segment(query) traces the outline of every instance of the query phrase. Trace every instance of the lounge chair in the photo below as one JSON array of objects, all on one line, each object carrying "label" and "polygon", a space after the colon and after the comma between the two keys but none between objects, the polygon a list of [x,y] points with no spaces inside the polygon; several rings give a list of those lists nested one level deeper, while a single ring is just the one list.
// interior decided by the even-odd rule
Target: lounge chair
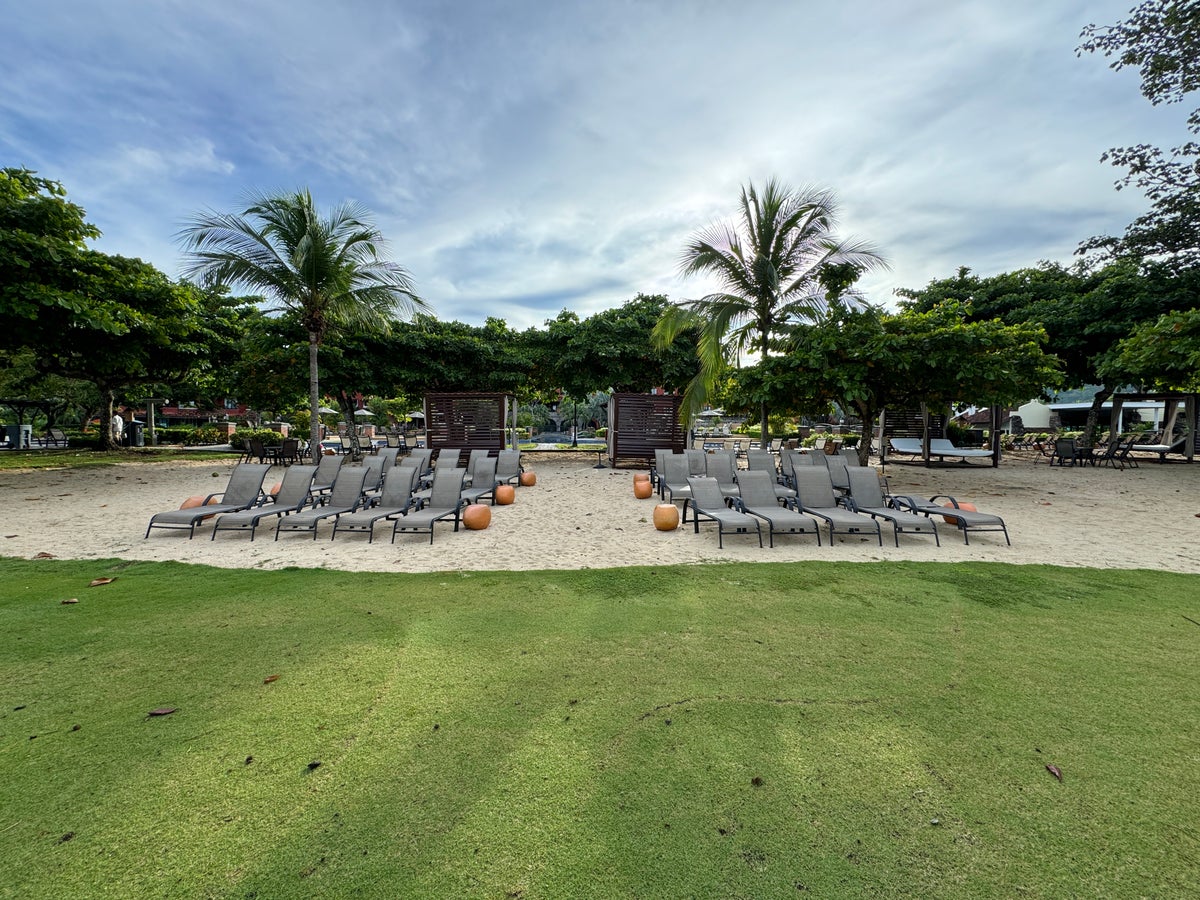
[{"label": "lounge chair", "polygon": [[46,447],[65,448],[69,446],[69,441],[67,437],[61,429],[54,427],[48,427],[44,436],[34,440],[40,447]]},{"label": "lounge chair", "polygon": [[[965,543],[969,545],[969,534],[973,531],[1000,531],[1004,533],[1006,544],[1011,545],[1006,526],[1002,518],[993,514],[961,509],[957,500],[947,495],[937,495],[926,502],[911,496],[895,496],[892,501],[900,508],[928,516],[942,516],[952,522],[963,532]],[[947,505],[938,504],[939,499],[948,501]]]},{"label": "lounge chair", "polygon": [[460,494],[463,501],[468,504],[480,502],[484,499],[490,497],[493,505],[495,504],[496,470],[498,461],[497,457],[484,456],[476,458],[474,466],[470,473],[471,477],[471,483],[469,487],[464,487]]},{"label": "lounge chair", "polygon": [[432,471],[432,459],[433,451],[427,448],[416,448],[411,451],[406,458],[406,461],[410,461],[417,465],[420,470],[420,475],[423,477]]},{"label": "lounge chair", "polygon": [[387,457],[372,456],[365,459],[362,467],[365,471],[364,481],[362,491],[365,496],[369,498],[377,495],[381,488],[385,472],[389,468]]},{"label": "lounge chair", "polygon": [[428,502],[422,508],[410,511],[405,515],[394,520],[392,543],[398,533],[420,533],[428,531],[432,545],[436,523],[453,517],[455,532],[459,530],[460,515],[464,504],[461,498],[462,484],[465,470],[447,467],[435,472]]},{"label": "lounge chair", "polygon": [[216,519],[210,539],[214,540],[218,530],[248,530],[253,541],[256,529],[262,520],[274,516],[286,516],[300,511],[312,502],[310,490],[316,467],[309,465],[295,465],[286,469],[280,489],[269,504],[223,515]]},{"label": "lounge chair", "polygon": [[317,466],[310,492],[315,496],[327,494],[331,490],[346,457],[339,455],[330,455],[321,457]]},{"label": "lounge chair", "polygon": [[[795,496],[795,491],[783,483],[776,466],[776,460],[773,454],[766,450],[757,450],[749,449],[746,455],[748,471],[760,471],[768,475],[773,485],[776,496],[782,500],[790,499]],[[739,485],[741,476],[739,475]]]},{"label": "lounge chair", "polygon": [[702,476],[706,474],[706,450],[697,450],[692,449],[685,450],[688,466],[688,471],[690,475]]},{"label": "lounge chair", "polygon": [[838,506],[828,470],[813,466],[797,466],[794,472],[796,483],[797,497],[794,502],[800,511],[825,521],[829,525],[831,547],[835,542],[835,534],[854,535],[867,535],[874,533],[882,547],[881,529],[878,521],[870,516]]},{"label": "lounge chair", "polygon": [[496,479],[499,483],[510,484],[518,484],[523,469],[520,459],[520,450],[504,450],[499,452],[497,459]]},{"label": "lounge chair", "polygon": [[469,450],[469,456],[466,467],[466,474],[464,478],[464,486],[470,486],[473,480],[473,476],[475,467],[479,460],[488,458],[490,451],[486,449],[480,449],[478,448]]},{"label": "lounge chair", "polygon": [[649,473],[652,486],[655,492],[661,493],[660,488],[660,481],[662,473],[664,469],[664,458],[673,452],[669,449],[661,449],[654,449],[654,462],[651,464]]},{"label": "lounge chair", "polygon": [[720,451],[706,455],[706,475],[715,479],[720,487],[722,494],[727,498],[737,497],[739,493],[736,477],[736,459],[732,451]]},{"label": "lounge chair", "polygon": [[276,527],[275,540],[278,542],[280,531],[310,531],[315,541],[317,536],[317,527],[321,521],[327,518],[353,512],[359,508],[364,501],[363,492],[364,479],[368,474],[368,469],[364,467],[347,467],[340,470],[333,488],[324,505],[317,506],[280,517]]},{"label": "lounge chair", "polygon": [[[189,529],[189,539],[193,538],[197,524],[204,519],[217,514],[235,512],[247,509],[261,502],[263,481],[271,467],[267,464],[239,463],[234,469],[225,490],[207,495],[202,506],[185,509],[170,510],[156,514],[151,518],[144,539],[148,538],[151,528],[178,529]],[[220,498],[219,503],[208,505],[215,498]]]},{"label": "lounge chair", "polygon": [[941,546],[935,519],[889,506],[883,495],[878,474],[874,468],[856,467],[847,470],[851,509],[890,522],[893,526],[895,545],[899,547],[899,534],[903,532],[918,534],[932,534],[935,538],[935,545]]},{"label": "lounge chair", "polygon": [[[988,450],[956,447],[948,439],[930,439],[930,457],[937,457],[940,461],[944,461],[946,457],[957,457],[965,464],[968,458],[988,458],[992,457],[992,451]],[[902,438],[892,437],[889,441],[893,453],[903,455],[924,457],[921,440],[917,438]]]},{"label": "lounge chair", "polygon": [[739,475],[740,496],[738,502],[739,509],[766,522],[769,527],[769,546],[773,547],[774,533],[806,535],[814,534],[821,546],[820,526],[816,519],[808,515],[780,505],[776,492],[777,486],[768,472],[748,470]]},{"label": "lounge chair", "polygon": [[850,485],[848,473],[848,465],[844,457],[839,454],[832,455],[821,454],[826,467],[829,471],[832,483],[835,489],[844,493],[850,491]]},{"label": "lounge chair", "polygon": [[664,458],[664,468],[660,476],[660,498],[674,502],[683,499],[682,516],[682,522],[686,524],[688,508],[691,500],[691,489],[688,481],[689,475],[688,460],[684,454],[670,454]]},{"label": "lounge chair", "polygon": [[729,508],[726,504],[726,499],[717,480],[711,477],[688,476],[688,483],[691,490],[691,501],[695,534],[699,532],[700,519],[703,518],[717,523],[718,529],[719,547],[723,548],[723,537],[724,533],[739,534],[757,534],[759,546],[762,546],[760,520],[746,513]]},{"label": "lounge chair", "polygon": [[335,538],[339,531],[366,532],[369,536],[369,543],[373,543],[373,528],[378,521],[402,516],[412,508],[414,503],[413,494],[420,477],[419,467],[403,464],[394,467],[387,472],[381,494],[376,505],[338,516],[335,520],[331,540]]},{"label": "lounge chair", "polygon": [[[423,483],[427,485],[431,483],[435,472],[445,470],[452,470],[458,468],[458,464],[461,456],[461,450],[457,448],[441,448],[438,452],[437,458],[433,463],[431,470],[423,477]],[[464,478],[466,471],[464,468]]]}]

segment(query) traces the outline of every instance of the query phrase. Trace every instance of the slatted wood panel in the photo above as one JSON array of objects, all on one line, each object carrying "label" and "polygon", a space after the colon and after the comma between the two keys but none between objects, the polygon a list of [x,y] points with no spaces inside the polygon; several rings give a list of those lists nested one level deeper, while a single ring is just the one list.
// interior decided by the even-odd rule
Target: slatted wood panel
[{"label": "slatted wood panel", "polygon": [[615,462],[625,459],[653,460],[655,450],[669,449],[673,452],[683,452],[686,446],[686,434],[678,417],[682,398],[676,395],[657,395],[626,393],[614,393],[609,404],[609,425],[608,452],[610,461]]},{"label": "slatted wood panel", "polygon": [[505,413],[508,397],[503,394],[435,393],[425,396],[426,434],[427,446],[432,449],[459,448],[463,451],[460,465],[464,465],[471,449],[503,450],[505,440]]},{"label": "slatted wood panel", "polygon": [[[896,410],[888,409],[885,414],[884,421],[884,437],[913,438],[920,440],[923,436],[922,414],[920,410]],[[945,438],[946,415],[942,414],[929,414],[929,433],[931,439]]]}]

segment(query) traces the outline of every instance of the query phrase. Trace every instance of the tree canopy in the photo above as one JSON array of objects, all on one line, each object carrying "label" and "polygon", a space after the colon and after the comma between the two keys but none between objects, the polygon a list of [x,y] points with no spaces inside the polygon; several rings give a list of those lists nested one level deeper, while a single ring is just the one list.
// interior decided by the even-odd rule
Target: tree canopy
[{"label": "tree canopy", "polygon": [[[1189,265],[1200,262],[1200,143],[1189,140],[1167,150],[1147,144],[1113,148],[1100,158],[1127,171],[1117,183],[1118,190],[1131,184],[1143,190],[1152,204],[1150,211],[1129,224],[1123,237],[1099,236],[1084,242],[1079,250],[1140,257],[1166,255]],[[1083,31],[1078,53],[1099,53],[1111,59],[1112,69],[1137,68],[1141,77],[1141,92],[1153,105],[1181,103],[1200,86],[1200,4],[1190,0],[1145,0],[1133,8],[1127,21],[1105,26],[1089,24]],[[1194,134],[1200,134],[1200,108],[1189,114],[1186,127]]]}]

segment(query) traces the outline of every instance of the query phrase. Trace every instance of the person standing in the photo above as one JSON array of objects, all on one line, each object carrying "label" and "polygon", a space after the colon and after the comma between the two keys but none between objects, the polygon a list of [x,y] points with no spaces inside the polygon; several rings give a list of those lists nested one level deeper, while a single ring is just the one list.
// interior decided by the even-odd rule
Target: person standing
[{"label": "person standing", "polygon": [[110,424],[111,436],[114,443],[119,444],[122,438],[124,430],[124,420],[121,414],[121,407],[117,407],[115,411]]}]

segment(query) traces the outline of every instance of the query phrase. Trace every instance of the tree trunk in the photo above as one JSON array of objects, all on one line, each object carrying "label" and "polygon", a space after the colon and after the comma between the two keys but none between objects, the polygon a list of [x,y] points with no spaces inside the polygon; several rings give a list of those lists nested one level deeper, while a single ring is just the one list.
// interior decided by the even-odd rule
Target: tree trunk
[{"label": "tree trunk", "polygon": [[103,418],[101,424],[102,441],[100,446],[105,450],[115,450],[119,448],[118,438],[114,438],[112,425],[115,403],[115,393],[111,390],[107,390],[102,393],[106,401],[104,407],[106,414]]},{"label": "tree trunk", "polygon": [[310,454],[313,461],[318,461],[320,444],[320,402],[318,356],[318,351],[320,339],[318,334],[314,332],[309,332],[309,358],[310,380],[309,392],[310,410]]},{"label": "tree trunk", "polygon": [[872,443],[875,418],[879,412],[868,403],[856,402],[854,406],[858,415],[862,422],[859,444],[857,449],[860,466],[870,466],[870,451]]},{"label": "tree trunk", "polygon": [[347,422],[347,436],[351,443],[351,458],[356,461],[362,458],[362,454],[358,436],[354,404],[346,391],[342,390],[339,394],[340,405]]},{"label": "tree trunk", "polygon": [[1111,398],[1115,388],[1108,385],[1103,385],[1094,397],[1087,417],[1083,441],[1085,447],[1093,447],[1098,433],[1098,425],[1099,415],[1103,404]]}]

